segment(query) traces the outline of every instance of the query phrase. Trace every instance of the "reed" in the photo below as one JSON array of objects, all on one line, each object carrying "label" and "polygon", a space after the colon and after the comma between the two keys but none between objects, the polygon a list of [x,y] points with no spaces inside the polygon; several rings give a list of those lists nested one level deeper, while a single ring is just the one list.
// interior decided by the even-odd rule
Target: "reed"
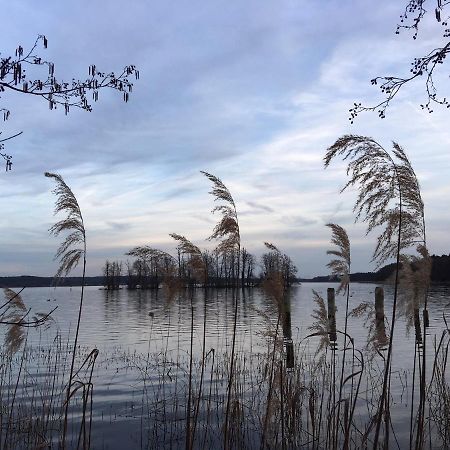
[{"label": "reed", "polygon": [[[302,333],[294,337],[295,366],[286,371],[283,356],[283,342],[277,336],[277,306],[266,292],[264,299],[266,326],[251,353],[240,351],[236,352],[234,390],[230,419],[229,438],[235,448],[260,448],[265,427],[265,448],[328,448],[335,438],[331,431],[333,421],[340,425],[336,427],[340,447],[347,438],[350,448],[366,448],[372,445],[377,416],[377,401],[381,395],[385,368],[376,357],[368,360],[357,349],[351,371],[344,376],[341,415],[337,417],[339,374],[333,387],[333,364],[329,346],[315,356],[314,351],[315,340],[329,336],[325,301],[319,314],[324,334],[305,339]],[[90,422],[91,387],[105,380],[104,370],[113,375],[108,382],[112,387],[126,374],[131,384],[121,387],[128,390],[130,402],[117,404],[110,411],[108,405],[101,406],[112,422],[119,414],[126,418],[127,430],[142,442],[142,448],[184,448],[186,434],[185,407],[188,396],[188,379],[192,376],[192,403],[197,405],[191,418],[191,431],[198,427],[192,448],[216,448],[222,446],[229,363],[229,355],[225,345],[205,353],[189,354],[190,341],[166,348],[166,327],[156,329],[152,319],[150,324],[148,350],[141,353],[132,348],[121,347],[103,352],[93,368],[91,359],[84,357],[85,349],[77,348],[77,359],[82,358],[79,365],[83,373],[75,371],[74,377],[81,401],[81,414],[72,418],[79,427],[66,446],[97,447],[89,437]],[[2,406],[8,405],[11,417],[7,440],[9,448],[36,448],[41,445],[57,449],[59,432],[63,427],[63,417],[59,412],[65,401],[66,370],[70,367],[72,347],[58,339],[53,347],[26,347],[25,352],[13,359],[9,356],[2,356],[1,400]],[[448,428],[448,333],[443,333],[433,344],[435,355],[431,364],[432,371],[425,398],[431,415],[426,420],[424,446],[429,439],[432,448],[445,448],[449,441]],[[170,307],[185,307],[188,300],[179,295]],[[181,328],[192,319],[186,316],[179,325],[179,334],[190,335]],[[406,373],[403,382],[410,393],[412,374]],[[355,380],[352,402],[348,396],[351,380]],[[36,374],[40,372],[46,376],[39,381],[45,389],[36,384]],[[392,402],[399,402],[401,393],[392,391]],[[14,397],[17,376],[22,363],[21,377]],[[232,294],[224,295],[224,301],[233,302]],[[343,358],[336,358],[335,366],[339,369]],[[205,385],[200,399],[202,372]],[[2,439],[4,443],[7,427],[5,422]],[[196,299],[202,298],[202,293],[195,290]],[[99,431],[94,422],[92,426],[93,434]],[[7,357],[11,362],[11,369],[6,368]],[[349,319],[362,321],[349,313]],[[266,427],[263,422],[269,407]],[[181,342],[175,334],[172,342]],[[396,436],[391,432],[392,446]],[[393,371],[393,378],[401,375]],[[348,335],[347,342],[355,341]],[[344,333],[337,330],[338,337]]]},{"label": "reed", "polygon": [[[279,346],[278,339],[280,323],[284,320],[284,301],[286,285],[281,271],[282,263],[282,255],[278,248],[272,244],[266,242],[265,246],[273,253],[275,262],[271,271],[267,273],[262,286],[270,298],[274,303],[277,313],[277,319],[273,341],[273,347],[270,358],[269,381],[269,386],[267,394],[266,410],[264,416],[263,426],[261,440],[261,450],[265,448],[267,444],[266,439],[268,424],[273,408],[274,372],[276,365],[277,346]],[[283,368],[281,360],[277,362],[279,363],[280,388],[280,400],[282,424],[282,440],[281,445],[284,450],[286,446],[284,435],[283,392]]]},{"label": "reed", "polygon": [[[334,428],[335,432],[333,448],[338,448],[338,434],[337,430],[339,426],[341,405],[344,383],[344,375],[346,360],[348,323],[350,284],[350,272],[351,268],[350,247],[350,241],[344,228],[336,224],[330,223],[326,225],[331,229],[332,233],[331,242],[335,245],[335,249],[329,250],[326,253],[335,257],[327,265],[331,270],[332,275],[340,277],[340,284],[337,293],[343,290],[346,298],[345,310],[344,333],[344,343],[339,385],[339,391],[336,417],[337,423]],[[347,425],[347,421],[344,421],[344,427],[346,431],[343,449],[347,450],[349,445],[349,430]]]},{"label": "reed", "polygon": [[238,313],[238,307],[239,301],[237,288],[239,283],[241,242],[238,216],[236,206],[233,198],[230,192],[223,182],[215,176],[203,171],[201,172],[213,183],[213,188],[210,192],[216,201],[222,202],[211,211],[218,212],[223,216],[215,226],[209,239],[219,239],[220,243],[217,246],[216,250],[217,254],[230,255],[233,259],[237,258],[237,270],[234,277],[233,289],[234,305],[234,318],[233,323],[232,346],[230,360],[230,366],[228,382],[226,408],[224,428],[224,448],[229,449],[229,435],[228,437],[229,425],[230,409],[233,386],[236,345],[236,336]]},{"label": "reed", "polygon": [[[373,448],[377,450],[382,417],[389,417],[389,400],[394,331],[396,320],[401,252],[419,244],[425,246],[424,204],[421,197],[418,181],[410,162],[402,148],[394,142],[392,154],[371,138],[346,134],[329,147],[324,158],[325,167],[328,167],[332,160],[338,156],[349,161],[347,169],[350,179],[342,188],[341,192],[351,186],[358,186],[359,194],[354,207],[357,219],[367,223],[367,234],[376,228],[383,228],[378,236],[373,258],[379,265],[390,258],[395,258],[396,263],[391,329],[382,392],[379,403]],[[385,439],[388,439],[389,423],[385,423]],[[422,441],[422,433],[416,437],[420,449]],[[421,393],[420,410],[424,408],[423,395]],[[418,421],[423,424],[423,414],[421,413]],[[426,372],[422,372],[423,378]]]},{"label": "reed", "polygon": [[82,260],[82,280],[79,307],[71,362],[65,403],[64,408],[64,424],[61,442],[63,448],[66,448],[66,441],[68,414],[69,403],[72,395],[75,358],[80,328],[84,295],[86,267],[86,235],[83,218],[80,207],[76,198],[72,191],[60,175],[46,172],[45,176],[52,179],[56,182],[56,186],[53,191],[57,198],[55,205],[54,214],[63,213],[67,214],[65,218],[55,223],[48,231],[55,236],[59,236],[61,232],[68,233],[56,252],[55,259],[59,259],[59,267],[55,276],[56,279],[69,274],[71,270],[77,266],[80,260]]},{"label": "reed", "polygon": [[[185,446],[186,450],[192,449],[195,441],[195,435],[198,417],[198,411],[203,382],[206,344],[206,298],[204,313],[202,357],[202,369],[200,377],[200,384],[196,409],[194,416],[194,423],[191,427],[192,380],[193,360],[194,317],[194,308],[193,301],[194,289],[192,285],[190,288],[190,308],[191,312],[190,335],[190,359],[189,370],[188,393],[188,398],[186,412],[186,433]],[[179,252],[189,256],[189,266],[194,273],[194,277],[202,283],[206,283],[206,268],[202,256],[201,250],[185,237],[172,232],[170,236],[179,243],[178,248]]]}]

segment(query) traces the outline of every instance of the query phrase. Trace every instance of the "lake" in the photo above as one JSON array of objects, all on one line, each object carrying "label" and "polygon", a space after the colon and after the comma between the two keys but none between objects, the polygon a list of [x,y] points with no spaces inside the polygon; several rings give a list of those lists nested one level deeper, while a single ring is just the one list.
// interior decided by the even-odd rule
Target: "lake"
[{"label": "lake", "polygon": [[[233,328],[234,294],[238,302],[238,318],[236,328],[236,373],[230,410],[230,434],[234,448],[261,448],[261,430],[265,424],[269,448],[276,448],[284,438],[288,448],[326,448],[326,425],[318,418],[327,416],[322,411],[333,409],[327,401],[333,393],[336,406],[336,390],[329,385],[341,377],[340,361],[343,353],[343,335],[338,333],[337,343],[315,353],[323,336],[312,336],[313,312],[317,307],[313,297],[313,289],[327,301],[327,288],[338,286],[330,283],[305,283],[291,288],[283,307],[291,314],[288,321],[285,316],[277,326],[278,310],[272,299],[258,288],[241,290],[235,295],[231,290],[219,289],[185,291],[168,303],[162,290],[108,291],[93,287],[86,287],[77,359],[78,368],[95,348],[77,375],[79,387],[70,404],[69,431],[71,448],[90,446],[95,449],[154,448],[185,448],[186,413],[189,391],[191,320],[193,325],[192,344],[193,349],[191,397],[193,448],[220,448],[223,444],[223,425]],[[16,353],[2,375],[2,410],[11,405],[19,371],[21,375],[13,405],[18,412],[14,423],[5,427],[6,418],[2,419],[2,439],[14,448],[32,448],[24,436],[44,421],[46,437],[40,442],[56,448],[61,420],[61,393],[68,378],[68,363],[65,359],[76,325],[80,288],[27,288],[21,293],[25,304],[35,312],[47,312],[56,307],[50,327],[29,330],[25,351]],[[373,308],[375,285],[354,283],[350,288],[349,311],[364,302],[369,304],[348,321],[348,334],[353,340],[355,349],[361,350],[364,364],[363,376],[355,375],[361,367],[359,354],[348,349],[343,377],[351,376],[342,389],[342,414],[352,406],[354,392],[360,379],[359,396],[355,401],[353,436],[355,448],[369,426],[379,397],[385,345],[374,346]],[[409,448],[412,381],[415,366],[415,339],[425,331],[417,328],[407,313],[396,322],[391,383],[391,427],[389,447]],[[428,379],[437,375],[433,347],[438,345],[446,326],[444,318],[450,307],[450,288],[445,286],[432,286],[429,295],[429,325],[426,329]],[[336,295],[336,330],[344,330],[345,296]],[[385,286],[386,334],[389,329],[393,290],[392,286]],[[442,442],[438,429],[450,424],[433,424],[430,419],[427,432],[435,442]],[[307,436],[321,427],[325,437],[314,442]],[[439,414],[439,408],[430,402],[429,417]],[[279,409],[286,422],[278,432]],[[443,381],[450,383],[448,372],[443,372]],[[86,388],[93,385],[92,398]],[[83,405],[83,388],[87,396]],[[371,445],[369,436],[364,445]],[[334,372],[331,362],[336,361]]]}]

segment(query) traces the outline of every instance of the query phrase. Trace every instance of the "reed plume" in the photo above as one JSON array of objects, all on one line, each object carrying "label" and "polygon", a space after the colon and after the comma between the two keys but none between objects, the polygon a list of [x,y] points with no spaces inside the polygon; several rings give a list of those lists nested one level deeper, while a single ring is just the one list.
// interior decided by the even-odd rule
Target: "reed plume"
[{"label": "reed plume", "polygon": [[142,259],[145,261],[154,258],[158,263],[161,258],[166,257],[173,259],[171,255],[163,251],[154,248],[147,245],[142,246],[136,246],[124,254]]},{"label": "reed plume", "polygon": [[373,261],[377,262],[379,266],[389,258],[395,258],[399,252],[410,247],[419,241],[423,243],[425,231],[423,216],[424,205],[421,198],[419,185],[411,165],[404,151],[397,143],[393,143],[393,156],[379,144],[371,138],[362,136],[344,135],[328,148],[324,160],[325,167],[328,167],[333,159],[340,155],[344,161],[348,160],[347,173],[351,178],[340,191],[344,192],[348,187],[358,186],[359,194],[353,209],[356,214],[356,219],[367,223],[367,234],[379,226],[384,230],[379,234],[373,256]]},{"label": "reed plume", "polygon": [[339,225],[331,223],[325,225],[330,228],[332,232],[331,243],[335,245],[338,249],[328,250],[326,254],[335,256],[336,258],[331,260],[326,266],[330,269],[332,274],[340,278],[340,285],[337,291],[338,295],[343,289],[346,294],[349,288],[351,259],[350,258],[350,242],[347,233],[344,228]]},{"label": "reed plume", "polygon": [[385,317],[381,321],[376,318],[376,311],[373,302],[362,302],[349,312],[347,316],[354,318],[364,318],[364,325],[368,330],[367,342],[365,349],[369,352],[368,356],[371,361],[376,354],[377,353],[384,358],[380,350],[387,348],[389,343],[389,339],[385,332]]},{"label": "reed plume", "polygon": [[57,185],[52,192],[58,197],[55,203],[54,214],[63,213],[68,214],[65,218],[55,223],[48,231],[56,237],[62,232],[67,232],[69,233],[60,245],[55,255],[55,259],[59,259],[59,266],[55,276],[57,279],[68,275],[70,271],[76,267],[81,259],[85,257],[86,249],[86,235],[82,215],[76,197],[60,175],[46,172],[44,176],[55,179]]},{"label": "reed plume", "polygon": [[405,316],[407,320],[407,326],[409,328],[413,324],[415,315],[426,298],[428,289],[430,284],[432,261],[427,249],[424,245],[417,245],[417,255],[400,255],[401,267],[399,277],[399,281],[402,291],[399,297],[399,306],[401,311]]},{"label": "reed plume", "polygon": [[22,288],[18,293],[8,288],[3,289],[6,302],[0,307],[0,311],[4,309],[0,314],[0,324],[5,325],[8,327],[4,340],[7,352],[11,354],[16,353],[20,348],[26,337],[25,329],[31,327],[35,328],[44,325],[49,325],[52,320],[51,314],[58,308],[54,308],[48,313],[39,313],[33,314],[31,318],[27,319],[31,312],[31,308],[27,308],[20,294],[26,288]]},{"label": "reed plume", "polygon": [[83,260],[82,279],[80,299],[76,330],[73,349],[70,372],[64,409],[64,425],[62,439],[62,447],[65,448],[66,444],[65,440],[67,432],[68,410],[71,393],[73,379],[75,359],[79,333],[84,295],[86,267],[86,234],[82,214],[77,200],[70,187],[66,184],[61,176],[57,174],[46,172],[45,176],[52,179],[56,182],[56,186],[52,192],[57,196],[55,203],[54,214],[65,213],[66,217],[53,225],[48,231],[55,236],[59,236],[60,232],[67,232],[69,233],[59,247],[54,258],[59,260],[59,267],[55,276],[57,279],[63,276],[67,276],[71,270],[75,268],[81,259]]},{"label": "reed plume", "polygon": [[314,336],[320,336],[319,344],[316,350],[316,355],[326,348],[330,345],[329,333],[329,329],[328,314],[324,299],[318,292],[313,289],[312,291],[313,293],[314,301],[317,307],[313,311],[311,315],[312,319],[314,319],[313,323],[309,327],[308,325],[308,330],[312,331]]},{"label": "reed plume", "polygon": [[5,336],[5,345],[8,352],[12,354],[18,351],[22,344],[25,338],[25,328],[18,325],[26,313],[27,309],[20,295],[14,291],[8,288],[3,288],[6,303],[2,306],[6,308],[1,315],[1,322],[8,322],[8,330]]},{"label": "reed plume", "polygon": [[226,186],[220,179],[213,175],[203,171],[201,171],[213,184],[213,188],[209,193],[215,197],[215,201],[220,201],[224,203],[213,208],[212,213],[219,212],[223,215],[221,219],[215,226],[212,233],[208,239],[211,240],[216,239],[220,239],[221,241],[217,247],[217,250],[221,253],[238,252],[240,249],[240,235],[238,219],[236,207],[233,197]]},{"label": "reed plume", "polygon": [[[158,276],[161,275],[162,286],[165,291],[167,302],[170,303],[175,297],[181,288],[181,280],[176,275],[176,261],[174,257],[168,253],[152,247],[146,245],[142,246],[136,246],[124,254],[138,258],[138,260],[143,262],[146,271],[152,272],[156,280],[156,287],[160,286]],[[152,267],[148,266],[150,261]]]},{"label": "reed plume", "polygon": [[277,247],[273,244],[268,242],[264,242],[264,245],[270,250],[273,257],[274,263],[270,271],[266,275],[262,283],[263,288],[276,304],[280,315],[282,312],[283,302],[286,285],[282,271],[283,259],[283,255]]},{"label": "reed plume", "polygon": [[181,235],[175,233],[171,233],[170,236],[178,242],[178,248],[182,254],[188,255],[189,259],[188,264],[193,273],[195,278],[202,283],[206,283],[207,274],[205,264],[202,253],[199,247],[195,245],[189,240],[185,237]]}]

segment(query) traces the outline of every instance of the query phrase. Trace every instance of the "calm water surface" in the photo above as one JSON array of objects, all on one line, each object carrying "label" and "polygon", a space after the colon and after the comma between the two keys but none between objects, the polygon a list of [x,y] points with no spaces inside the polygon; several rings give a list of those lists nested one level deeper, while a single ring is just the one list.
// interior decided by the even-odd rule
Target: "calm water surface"
[{"label": "calm water surface", "polygon": [[[125,289],[111,292],[87,286],[80,333],[80,358],[94,348],[100,351],[93,372],[94,390],[92,437],[91,447],[112,449],[135,448],[183,448],[185,443],[179,438],[176,425],[168,425],[184,419],[185,404],[167,404],[176,382],[185,383],[189,357],[191,317],[190,299],[188,291],[168,304],[162,291],[129,291]],[[193,349],[196,361],[201,361],[204,317],[206,313],[206,353],[213,348],[219,362],[219,356],[230,352],[233,320],[233,299],[230,291],[214,289],[207,291],[198,289],[193,293],[194,321]],[[27,344],[28,348],[55,348],[54,338],[58,333],[64,346],[73,335],[77,317],[80,288],[28,288],[21,293],[25,303],[35,312],[46,312],[58,306],[53,314],[54,322],[48,329],[30,330]],[[276,307],[264,293],[257,288],[240,291],[237,331],[237,350],[240,357],[266,353],[270,340],[267,330],[273,330],[277,321]],[[414,328],[408,327],[406,318],[401,317],[396,327],[393,365],[392,390],[394,398],[393,421],[406,424],[410,420],[405,387],[414,364]],[[294,345],[300,345],[304,352],[314,356],[318,341],[318,337],[305,339],[311,332],[308,328],[312,323],[311,315],[316,306],[313,300],[312,288],[326,299],[327,288],[338,286],[328,283],[306,283],[292,288],[290,295],[291,324],[290,331]],[[426,330],[428,342],[439,339],[445,327],[443,315],[450,314],[450,288],[445,286],[433,286],[429,298],[430,326]],[[355,347],[362,349],[366,348],[368,332],[366,316],[349,319],[348,332],[355,341]],[[355,284],[351,286],[349,309],[353,309],[362,302],[374,302],[375,284]],[[162,418],[158,427],[148,423],[158,418],[148,404],[148,396],[161,399]],[[336,296],[337,328],[344,329],[345,297]],[[389,322],[392,303],[392,287],[385,286],[385,310]],[[400,424],[397,435],[401,448],[405,445],[408,434]],[[218,427],[217,442],[211,438],[195,447],[212,447],[220,441],[220,427]],[[223,400],[225,385],[214,387],[218,401]],[[76,426],[77,414],[74,410],[71,420]],[[45,377],[45,370],[41,367],[39,376]],[[22,391],[23,400],[30,394]],[[197,365],[194,375],[198,377],[199,369]],[[170,441],[160,437],[171,435]],[[205,379],[205,388],[210,385]]]}]

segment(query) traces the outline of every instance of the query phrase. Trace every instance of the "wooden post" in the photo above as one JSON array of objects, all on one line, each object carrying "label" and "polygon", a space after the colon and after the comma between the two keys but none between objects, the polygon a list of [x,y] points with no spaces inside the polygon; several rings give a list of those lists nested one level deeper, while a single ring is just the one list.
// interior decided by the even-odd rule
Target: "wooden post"
[{"label": "wooden post", "polygon": [[283,334],[286,356],[286,368],[290,369],[294,368],[295,361],[294,356],[294,347],[292,338],[291,317],[291,306],[289,294],[286,294],[284,300],[283,328]]},{"label": "wooden post", "polygon": [[419,309],[415,307],[414,312],[414,322],[415,332],[416,342],[419,346],[420,349],[423,343],[420,321],[420,318]]},{"label": "wooden post", "polygon": [[[375,345],[381,349],[387,341],[384,318],[385,318],[384,309],[384,292],[383,287],[375,287],[375,322],[376,338],[374,342]],[[377,342],[379,344],[375,344]]]},{"label": "wooden post", "polygon": [[378,324],[383,321],[385,316],[384,313],[384,292],[383,287],[376,287],[375,290],[375,305],[376,319],[376,323]]},{"label": "wooden post", "polygon": [[331,342],[336,342],[337,338],[336,327],[336,317],[335,312],[336,314],[335,295],[335,288],[327,288],[328,315],[329,337]]},{"label": "wooden post", "polygon": [[423,316],[424,328],[429,327],[429,314],[428,309],[424,309],[423,312]]}]

